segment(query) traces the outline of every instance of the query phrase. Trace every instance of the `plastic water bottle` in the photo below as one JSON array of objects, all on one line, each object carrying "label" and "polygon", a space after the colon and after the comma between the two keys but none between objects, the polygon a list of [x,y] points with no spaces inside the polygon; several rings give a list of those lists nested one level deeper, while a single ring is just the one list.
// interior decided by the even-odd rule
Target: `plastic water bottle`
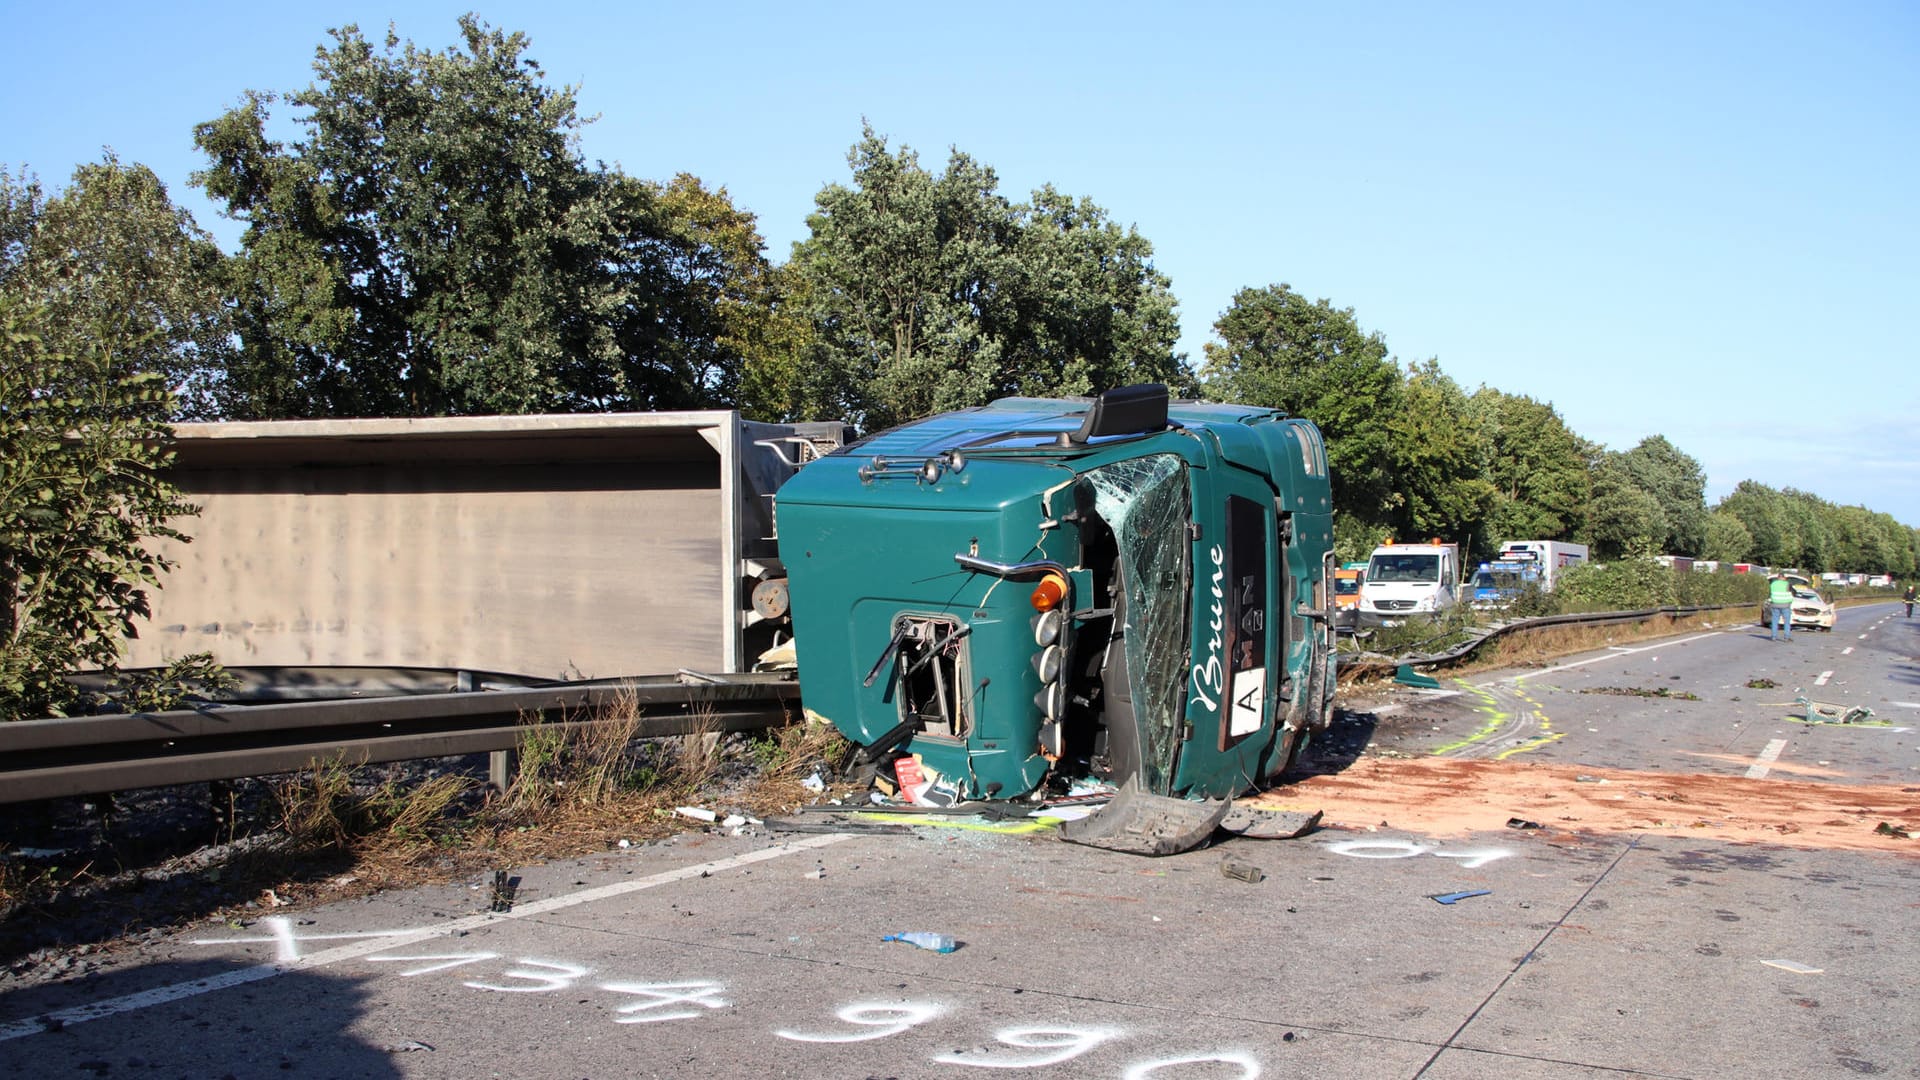
[{"label": "plastic water bottle", "polygon": [[883,936],[882,941],[899,941],[914,945],[919,948],[942,953],[952,953],[957,947],[957,942],[949,935],[915,931]]}]

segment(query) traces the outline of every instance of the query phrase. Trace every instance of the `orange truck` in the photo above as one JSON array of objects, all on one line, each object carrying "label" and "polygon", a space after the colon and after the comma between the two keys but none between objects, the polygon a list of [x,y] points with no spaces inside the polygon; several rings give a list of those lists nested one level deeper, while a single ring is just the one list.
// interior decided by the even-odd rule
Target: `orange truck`
[{"label": "orange truck", "polygon": [[1340,630],[1352,630],[1356,623],[1358,605],[1366,564],[1362,562],[1346,563],[1334,570],[1335,627]]}]

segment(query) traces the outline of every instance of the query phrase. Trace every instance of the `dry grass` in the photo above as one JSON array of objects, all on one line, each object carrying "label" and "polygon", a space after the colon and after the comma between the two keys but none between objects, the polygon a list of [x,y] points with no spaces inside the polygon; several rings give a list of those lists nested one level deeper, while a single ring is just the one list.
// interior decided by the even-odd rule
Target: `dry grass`
[{"label": "dry grass", "polygon": [[[1739,625],[1747,609],[1735,608],[1722,611],[1678,616],[1658,615],[1642,621],[1591,625],[1555,625],[1510,632],[1494,639],[1465,658],[1443,668],[1448,675],[1457,676],[1502,669],[1546,666],[1566,656],[1622,644]],[[1390,682],[1394,671],[1390,668],[1355,679],[1341,678],[1341,686],[1357,690]],[[1422,668],[1429,674],[1434,668]]]},{"label": "dry grass", "polygon": [[350,869],[304,888],[297,882],[281,882],[274,891],[283,900],[325,890],[327,898],[464,877],[478,871],[606,851],[624,841],[640,843],[707,826],[674,815],[674,807],[692,804],[759,817],[790,812],[814,797],[800,781],[838,758],[848,744],[829,724],[803,722],[746,736],[722,734],[710,713],[692,734],[665,739],[635,739],[642,711],[633,700],[622,700],[597,714],[523,726],[515,774],[506,791],[484,800],[476,780],[443,775],[407,791],[367,784],[345,766],[318,766],[283,787],[283,828],[305,854],[339,853],[350,858]]}]

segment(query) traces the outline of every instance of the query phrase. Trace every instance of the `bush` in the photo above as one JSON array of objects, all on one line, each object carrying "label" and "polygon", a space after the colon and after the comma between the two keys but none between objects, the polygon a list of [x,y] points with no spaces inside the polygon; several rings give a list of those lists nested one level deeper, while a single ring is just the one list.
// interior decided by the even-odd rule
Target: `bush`
[{"label": "bush", "polygon": [[1625,558],[1606,564],[1586,563],[1567,569],[1555,589],[1562,612],[1629,611],[1676,605],[1678,592],[1673,571],[1649,558]]}]

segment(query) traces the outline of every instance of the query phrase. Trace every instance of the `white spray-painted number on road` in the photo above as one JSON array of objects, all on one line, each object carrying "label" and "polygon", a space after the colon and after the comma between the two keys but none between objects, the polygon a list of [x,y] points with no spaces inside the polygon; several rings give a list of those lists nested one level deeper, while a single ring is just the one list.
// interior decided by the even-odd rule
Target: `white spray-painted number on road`
[{"label": "white spray-painted number on road", "polygon": [[1061,1063],[1083,1054],[1104,1042],[1124,1036],[1124,1031],[1112,1028],[1093,1028],[1081,1029],[1034,1026],[1006,1029],[996,1033],[995,1039],[1004,1044],[1020,1048],[1051,1051],[1037,1056],[986,1057],[957,1052],[935,1057],[935,1062],[986,1068],[1037,1068]]},{"label": "white spray-painted number on road", "polygon": [[410,955],[379,955],[367,957],[369,962],[378,963],[432,961],[427,966],[401,971],[401,977],[411,977],[431,973],[498,958],[500,954],[491,952],[460,954]]},{"label": "white spray-painted number on road", "polygon": [[692,1018],[701,1014],[688,1008],[670,1012],[653,1012],[677,1005],[698,1005],[711,1010],[728,1008],[730,1004],[718,996],[726,990],[722,983],[707,981],[687,981],[683,982],[646,983],[621,982],[602,984],[600,988],[613,993],[639,995],[648,999],[621,1007],[616,1010],[620,1015],[616,1022],[623,1024],[649,1023]]},{"label": "white spray-painted number on road", "polygon": [[774,1033],[780,1037],[795,1041],[818,1043],[848,1043],[877,1040],[901,1033],[938,1017],[944,1010],[937,1004],[906,1002],[895,1004],[857,1004],[846,1006],[836,1012],[836,1018],[850,1025],[874,1028],[868,1032],[822,1033],[805,1033],[782,1030]]},{"label": "white spray-painted number on road", "polygon": [[[503,978],[523,980],[535,984],[531,986],[507,986],[474,981],[469,981],[462,984],[470,988],[497,992],[520,993],[550,992],[569,988],[576,980],[590,973],[591,969],[576,965],[530,960],[521,960],[526,967],[510,969],[503,973]],[[544,968],[559,974],[547,974],[530,968]]]},{"label": "white spray-painted number on road", "polygon": [[1241,1080],[1256,1080],[1263,1073],[1260,1064],[1249,1054],[1236,1052],[1231,1053],[1200,1055],[1139,1063],[1128,1068],[1123,1075],[1124,1080],[1142,1080],[1161,1070],[1184,1065],[1211,1063],[1222,1063],[1237,1066],[1242,1070],[1240,1074]]},{"label": "white spray-painted number on road", "polygon": [[1477,848],[1443,849],[1438,846],[1410,841],[1381,839],[1342,841],[1325,845],[1330,852],[1350,857],[1370,859],[1403,859],[1424,855],[1459,860],[1465,868],[1472,869],[1510,856],[1514,853],[1509,849],[1489,847]]}]

